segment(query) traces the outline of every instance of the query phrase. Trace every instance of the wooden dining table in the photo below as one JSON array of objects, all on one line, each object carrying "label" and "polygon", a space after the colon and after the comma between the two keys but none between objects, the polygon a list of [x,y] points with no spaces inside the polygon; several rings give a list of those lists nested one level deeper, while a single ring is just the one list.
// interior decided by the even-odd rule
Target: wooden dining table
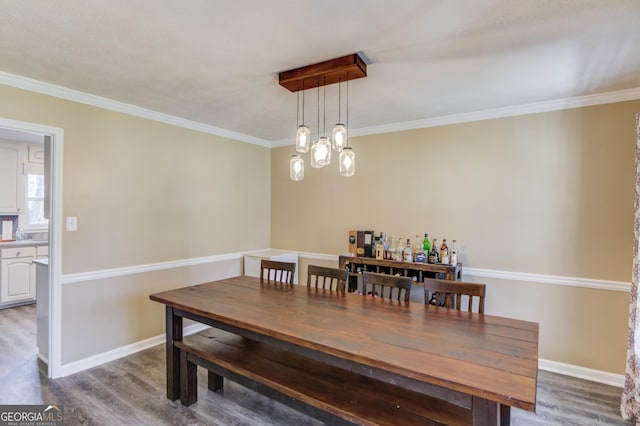
[{"label": "wooden dining table", "polygon": [[[176,343],[183,339],[183,319],[188,319],[288,350],[354,372],[463,406],[471,410],[474,425],[509,424],[511,406],[535,412],[538,363],[538,346],[539,328],[537,323],[489,315],[349,293],[311,289],[300,285],[278,285],[263,283],[256,277],[239,276],[149,295],[150,299],[166,305],[166,354],[167,396],[171,401],[180,398],[180,353]],[[422,286],[415,285],[413,291],[422,291]]]}]

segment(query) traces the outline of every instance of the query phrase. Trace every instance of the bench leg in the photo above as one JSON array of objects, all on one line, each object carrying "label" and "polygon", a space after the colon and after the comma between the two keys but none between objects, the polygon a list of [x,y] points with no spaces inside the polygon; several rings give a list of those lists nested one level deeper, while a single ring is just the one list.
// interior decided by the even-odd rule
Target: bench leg
[{"label": "bench leg", "polygon": [[181,370],[180,379],[180,395],[181,403],[186,406],[191,405],[197,401],[197,365],[187,360],[187,352],[181,349],[180,354],[180,366]]},{"label": "bench leg", "polygon": [[223,376],[217,374],[210,371],[208,371],[208,389],[212,391],[216,391],[223,388]]},{"label": "bench leg", "polygon": [[509,426],[510,424],[510,409],[511,407],[507,405],[501,404],[500,407],[500,425],[503,426]]},{"label": "bench leg", "polygon": [[500,404],[473,395],[472,402],[472,422],[473,426],[478,426],[499,425],[499,418],[498,407]]},{"label": "bench leg", "polygon": [[182,340],[183,328],[183,324],[182,317],[175,315],[172,307],[166,306],[166,372],[167,398],[174,401],[180,398],[180,370],[181,372],[179,349],[174,346],[174,342]]}]

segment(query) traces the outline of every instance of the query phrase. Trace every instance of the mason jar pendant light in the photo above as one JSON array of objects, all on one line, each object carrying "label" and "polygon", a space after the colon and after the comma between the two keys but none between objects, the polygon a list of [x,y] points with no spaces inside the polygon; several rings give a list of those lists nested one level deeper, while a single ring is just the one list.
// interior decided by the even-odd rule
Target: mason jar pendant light
[{"label": "mason jar pendant light", "polygon": [[301,181],[304,177],[304,162],[299,154],[293,154],[290,163],[290,179],[294,181]]},{"label": "mason jar pendant light", "polygon": [[318,157],[318,163],[323,167],[329,165],[331,161],[331,143],[326,136],[326,81],[323,81],[323,136],[319,138],[318,143],[318,147],[317,151]]},{"label": "mason jar pendant light", "polygon": [[[311,165],[315,168],[321,168],[330,164],[331,156],[331,144],[326,136],[319,136],[318,140],[314,142],[311,148]],[[318,103],[318,135],[320,135],[319,125],[320,119],[319,107],[320,97],[319,93],[320,85],[318,85],[317,97]],[[324,121],[323,128],[323,135],[326,128],[325,102],[323,101],[323,117]],[[323,89],[323,94],[327,94]],[[324,96],[325,101],[326,101],[326,96]]]},{"label": "mason jar pendant light", "polygon": [[355,155],[351,147],[344,147],[340,153],[340,166],[339,164],[340,175],[346,177],[352,177],[355,173]]},{"label": "mason jar pendant light", "polygon": [[347,127],[341,123],[341,83],[339,80],[338,84],[339,94],[338,111],[339,113],[338,122],[333,129],[332,134],[333,150],[341,151],[346,144],[347,140]]},{"label": "mason jar pendant light", "polygon": [[[359,54],[355,53],[349,55],[286,71],[280,72],[278,76],[279,84],[291,92],[298,92],[297,105],[295,148],[296,152],[290,159],[290,180],[299,181],[304,178],[304,162],[302,154],[310,152],[310,163],[312,168],[321,168],[331,163],[331,150],[336,150],[339,154],[339,171],[341,176],[353,176],[355,172],[355,154],[349,144],[348,136],[349,116],[349,80],[361,78],[367,76],[366,64]],[[330,140],[326,135],[326,85],[330,85],[338,82],[338,122],[331,133]],[[305,123],[305,89],[309,89],[317,87],[317,139],[312,142],[312,135],[310,129]],[[341,85],[343,81],[347,81],[346,104],[346,124],[342,123],[341,109],[342,105],[341,94]],[[320,134],[320,86],[323,86],[323,128]],[[300,91],[302,91],[302,123],[300,123]]]},{"label": "mason jar pendant light", "polygon": [[[348,137],[345,131],[345,145],[340,153],[339,166],[340,175],[346,177],[352,177],[355,173],[355,154],[351,147],[348,146]],[[348,95],[349,83],[347,79],[347,100],[346,117],[347,127],[348,125],[348,113],[349,99]]]},{"label": "mason jar pendant light", "polygon": [[[302,124],[299,125],[296,134],[296,151],[301,153],[305,153],[309,151],[310,141],[310,130],[308,126],[304,124],[305,120],[304,116],[305,106],[305,97],[304,90],[302,90]],[[299,91],[298,95],[297,116],[299,113]],[[298,118],[297,123],[298,125]]]}]

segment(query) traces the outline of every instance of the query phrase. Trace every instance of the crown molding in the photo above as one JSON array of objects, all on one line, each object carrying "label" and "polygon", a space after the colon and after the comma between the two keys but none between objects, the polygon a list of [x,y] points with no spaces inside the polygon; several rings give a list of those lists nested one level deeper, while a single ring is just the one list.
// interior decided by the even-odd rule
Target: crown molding
[{"label": "crown molding", "polygon": [[[272,148],[293,145],[293,137],[276,141],[270,141],[148,109],[64,87],[5,72],[0,71],[0,84],[89,105],[167,124],[265,147]],[[531,103],[416,120],[348,130],[350,136],[362,136],[411,130],[477,121],[568,109],[635,100],[640,99],[640,87],[630,89]]]},{"label": "crown molding", "polygon": [[94,95],[64,87],[0,71],[0,83],[9,86],[80,103],[89,105],[154,121],[239,141],[270,148],[272,145],[270,141],[209,125],[167,114],[136,106],[115,100]]},{"label": "crown molding", "polygon": [[[612,103],[636,100],[640,99],[640,87],[630,89],[545,101],[510,106],[430,118],[354,129],[349,129],[349,136],[364,136],[376,134],[398,132],[433,127],[516,116],[554,111]],[[277,147],[293,145],[293,138],[273,142],[271,147]]]},{"label": "crown molding", "polygon": [[544,101],[510,106],[431,118],[419,120],[355,129],[349,133],[354,136],[358,136],[401,131],[478,121],[561,110],[620,102],[640,99],[640,88],[622,90],[546,101]]}]

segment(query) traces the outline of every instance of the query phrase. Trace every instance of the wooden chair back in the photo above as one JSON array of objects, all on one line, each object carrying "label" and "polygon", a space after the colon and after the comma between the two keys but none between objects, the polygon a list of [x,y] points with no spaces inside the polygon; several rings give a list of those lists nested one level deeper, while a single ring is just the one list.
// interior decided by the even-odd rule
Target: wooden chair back
[{"label": "wooden chair back", "polygon": [[293,279],[296,264],[293,262],[285,262],[262,259],[261,263],[260,282],[262,283],[266,281],[269,282],[283,283],[293,285]]},{"label": "wooden chair back", "polygon": [[467,282],[424,278],[425,303],[429,303],[430,297],[430,293],[435,293],[444,294],[444,307],[461,310],[462,300],[462,295],[468,296],[468,300],[467,311],[472,312],[473,297],[479,297],[478,308],[478,313],[484,313],[484,309],[486,288],[486,284],[474,283]]},{"label": "wooden chair back", "polygon": [[323,289],[341,291],[345,291],[345,289],[347,278],[347,271],[335,268],[320,266],[308,264],[307,281],[307,285],[309,289],[313,287]]},{"label": "wooden chair back", "polygon": [[[398,301],[403,300],[409,302],[412,283],[412,279],[409,277],[375,273],[371,272],[363,272],[362,276],[363,290],[363,294],[367,295],[371,292],[374,296],[377,292],[376,287],[380,287],[380,297],[385,297],[385,290],[388,290],[388,298],[392,300],[392,295],[396,288],[397,298]],[[404,293],[404,297],[401,297],[402,293]]]}]

